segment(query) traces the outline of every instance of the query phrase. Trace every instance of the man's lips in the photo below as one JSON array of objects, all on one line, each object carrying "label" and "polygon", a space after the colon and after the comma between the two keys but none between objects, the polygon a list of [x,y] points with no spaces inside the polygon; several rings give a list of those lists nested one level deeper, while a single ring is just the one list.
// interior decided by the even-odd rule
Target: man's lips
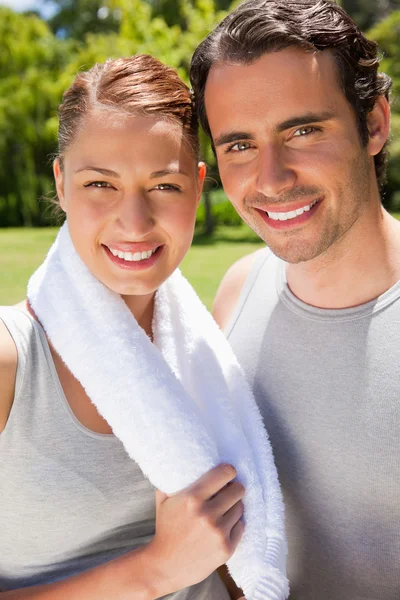
[{"label": "man's lips", "polygon": [[256,208],[256,211],[260,214],[263,219],[271,228],[280,230],[290,228],[306,222],[315,214],[324,199],[322,197],[314,200],[306,204],[304,202],[290,205],[278,206],[271,207],[269,211],[266,209]]}]

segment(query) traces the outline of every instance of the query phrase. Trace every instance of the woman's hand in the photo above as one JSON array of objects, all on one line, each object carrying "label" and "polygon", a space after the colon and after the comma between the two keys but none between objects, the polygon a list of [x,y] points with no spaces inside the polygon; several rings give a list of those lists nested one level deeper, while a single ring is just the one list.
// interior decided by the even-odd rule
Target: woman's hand
[{"label": "woman's hand", "polygon": [[231,481],[237,476],[234,467],[227,465],[219,465],[204,475],[190,487],[171,497],[156,491],[157,510],[156,519],[156,534],[147,547],[147,557],[152,561],[157,581],[155,588],[162,596],[200,582],[230,558],[237,546],[243,533],[244,527],[241,517],[243,513],[242,499],[244,495],[244,488],[240,483]]}]

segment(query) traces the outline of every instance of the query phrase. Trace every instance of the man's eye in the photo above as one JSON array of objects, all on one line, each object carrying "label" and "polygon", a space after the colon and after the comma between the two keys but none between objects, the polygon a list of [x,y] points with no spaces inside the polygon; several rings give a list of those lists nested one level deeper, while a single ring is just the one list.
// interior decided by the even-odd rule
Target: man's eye
[{"label": "man's eye", "polygon": [[235,142],[237,143],[231,145],[227,148],[226,153],[231,152],[239,152],[239,153],[249,149],[253,147],[252,146],[249,142]]},{"label": "man's eye", "polygon": [[84,187],[88,187],[105,188],[111,188],[112,186],[108,182],[102,181],[94,181],[84,185]]},{"label": "man's eye", "polygon": [[315,127],[311,126],[305,126],[307,127],[302,127],[294,132],[293,137],[303,137],[309,135],[319,130]]}]

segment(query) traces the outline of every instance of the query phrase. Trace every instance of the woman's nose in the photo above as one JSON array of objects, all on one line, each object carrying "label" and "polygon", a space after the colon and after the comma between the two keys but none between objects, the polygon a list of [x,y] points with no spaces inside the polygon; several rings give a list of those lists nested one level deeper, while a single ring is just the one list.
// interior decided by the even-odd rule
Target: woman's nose
[{"label": "woman's nose", "polygon": [[155,222],[151,209],[150,203],[144,194],[134,193],[136,194],[125,194],[118,208],[118,219],[121,229],[127,233],[129,233],[131,237],[139,238],[143,237],[153,229]]}]

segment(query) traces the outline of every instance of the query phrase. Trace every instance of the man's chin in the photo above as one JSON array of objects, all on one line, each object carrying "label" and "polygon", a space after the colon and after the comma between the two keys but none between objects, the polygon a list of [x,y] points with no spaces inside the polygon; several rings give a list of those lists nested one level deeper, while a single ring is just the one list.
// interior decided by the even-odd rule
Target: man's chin
[{"label": "man's chin", "polygon": [[326,251],[330,244],[322,243],[313,243],[303,240],[294,238],[285,240],[285,243],[279,243],[271,236],[265,235],[260,237],[266,244],[274,255],[286,262],[292,264],[297,264],[312,261],[318,257]]}]

